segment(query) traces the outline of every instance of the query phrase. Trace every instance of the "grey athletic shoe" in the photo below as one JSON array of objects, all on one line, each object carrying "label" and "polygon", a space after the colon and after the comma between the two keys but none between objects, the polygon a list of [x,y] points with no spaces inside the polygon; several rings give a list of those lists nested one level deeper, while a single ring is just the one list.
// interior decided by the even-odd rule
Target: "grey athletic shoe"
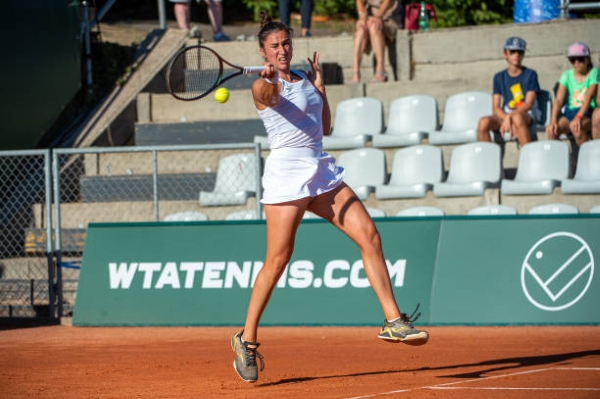
[{"label": "grey athletic shoe", "polygon": [[257,350],[260,344],[256,342],[246,342],[242,341],[243,329],[233,335],[231,339],[231,343],[232,349],[236,356],[233,365],[238,375],[246,382],[256,382],[258,378],[258,369],[256,361],[256,356],[260,361],[260,371],[264,370],[264,365],[263,358]]},{"label": "grey athletic shoe", "polygon": [[[401,314],[401,318],[393,322],[384,321],[383,325],[378,335],[378,338],[395,343],[400,342],[411,345],[424,345],[428,340],[429,336],[428,332],[414,328],[411,322],[411,318],[405,314]],[[420,314],[420,313],[413,319],[416,320]],[[418,308],[413,314],[413,315],[417,312]]]}]

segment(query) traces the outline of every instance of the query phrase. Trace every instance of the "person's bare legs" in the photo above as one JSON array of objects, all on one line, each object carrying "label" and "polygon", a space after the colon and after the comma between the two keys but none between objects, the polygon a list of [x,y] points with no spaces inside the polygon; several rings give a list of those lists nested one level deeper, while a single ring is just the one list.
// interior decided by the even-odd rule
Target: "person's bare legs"
[{"label": "person's bare legs", "polygon": [[478,124],[478,141],[487,142],[491,141],[490,131],[498,130],[501,125],[501,120],[493,114],[489,116],[481,117]]},{"label": "person's bare legs", "polygon": [[364,53],[366,49],[368,37],[368,30],[366,25],[363,20],[358,20],[356,24],[355,31],[354,43],[353,48],[353,65],[351,83],[360,83],[360,71],[362,59]]},{"label": "person's bare legs", "polygon": [[373,80],[380,82],[385,81],[386,76],[385,73],[385,61],[384,57],[385,53],[385,39],[383,33],[382,26],[371,24],[369,27],[369,34],[372,47],[376,62],[375,71],[375,75]]},{"label": "person's bare legs", "polygon": [[531,137],[529,129],[530,124],[533,123],[530,115],[522,113],[512,113],[511,116],[512,128],[514,135],[520,146],[523,146],[531,141]]},{"label": "person's bare legs", "polygon": [[191,18],[191,14],[190,1],[185,3],[174,3],[174,14],[179,27],[181,29],[189,30],[190,26]]},{"label": "person's bare legs", "polygon": [[223,17],[222,4],[221,2],[217,2],[210,0],[206,0],[207,4],[207,13],[213,30],[213,34],[217,34],[222,32],[222,21]]},{"label": "person's bare legs", "polygon": [[308,210],[327,220],[343,232],[356,243],[360,251],[366,276],[379,301],[386,319],[391,320],[399,318],[401,314],[396,302],[382,249],[380,236],[370,216],[362,203],[351,189],[344,183],[338,188],[317,197],[308,205]]},{"label": "person's bare legs", "polygon": [[589,134],[592,128],[592,121],[590,118],[586,117],[581,120],[581,125],[579,130],[576,135],[574,132],[573,135],[578,146],[580,146],[584,143],[589,140]]},{"label": "person's bare legs", "polygon": [[243,341],[256,342],[258,325],[263,312],[269,300],[274,288],[285,269],[293,253],[296,232],[311,198],[306,198],[282,204],[274,205],[265,205],[265,211],[267,223],[267,244],[265,262],[254,283],[247,313],[243,336]]},{"label": "person's bare legs", "polygon": [[592,117],[592,139],[600,139],[600,107],[596,107],[593,112]]}]

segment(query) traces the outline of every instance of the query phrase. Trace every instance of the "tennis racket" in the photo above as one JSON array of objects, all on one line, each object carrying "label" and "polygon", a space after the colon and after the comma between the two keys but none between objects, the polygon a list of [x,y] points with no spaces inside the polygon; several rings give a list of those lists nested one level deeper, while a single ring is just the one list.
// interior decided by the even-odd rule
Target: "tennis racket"
[{"label": "tennis racket", "polygon": [[[167,88],[171,95],[180,100],[189,101],[201,99],[209,94],[225,82],[237,76],[242,75],[258,74],[266,68],[263,66],[250,66],[244,67],[235,65],[225,60],[213,50],[207,47],[200,45],[195,45],[184,48],[177,53],[169,63],[166,72],[166,82]],[[225,69],[227,65],[227,72],[233,72],[224,77]]]}]

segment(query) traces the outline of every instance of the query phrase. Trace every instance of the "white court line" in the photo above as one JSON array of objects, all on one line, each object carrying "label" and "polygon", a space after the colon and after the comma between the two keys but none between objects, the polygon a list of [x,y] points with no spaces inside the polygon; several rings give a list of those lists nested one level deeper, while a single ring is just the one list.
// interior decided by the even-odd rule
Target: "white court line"
[{"label": "white court line", "polygon": [[600,371],[600,368],[570,367],[554,367],[552,368],[545,368],[525,371],[498,375],[487,377],[458,381],[430,386],[425,386],[409,389],[404,389],[377,393],[361,396],[350,397],[344,399],[359,399],[372,398],[380,396],[386,396],[401,393],[425,389],[444,390],[446,389],[451,390],[465,389],[476,390],[527,390],[550,391],[600,391],[600,388],[519,388],[497,387],[449,387],[453,385],[463,384],[471,382],[477,382],[520,375],[536,373],[554,370],[573,371]]}]

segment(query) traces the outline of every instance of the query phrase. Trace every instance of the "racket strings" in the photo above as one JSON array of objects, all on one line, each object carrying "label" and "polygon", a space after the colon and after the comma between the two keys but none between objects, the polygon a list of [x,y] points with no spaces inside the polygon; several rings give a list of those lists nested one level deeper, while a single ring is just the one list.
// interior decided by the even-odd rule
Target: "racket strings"
[{"label": "racket strings", "polygon": [[[193,47],[185,51],[176,59],[174,64],[177,68],[171,68],[171,87],[174,88],[174,95],[178,98],[186,100],[198,98],[206,93],[211,91],[219,82],[221,78],[222,67],[219,58],[212,52],[201,47]],[[173,84],[173,82],[178,82],[178,84]]]}]

